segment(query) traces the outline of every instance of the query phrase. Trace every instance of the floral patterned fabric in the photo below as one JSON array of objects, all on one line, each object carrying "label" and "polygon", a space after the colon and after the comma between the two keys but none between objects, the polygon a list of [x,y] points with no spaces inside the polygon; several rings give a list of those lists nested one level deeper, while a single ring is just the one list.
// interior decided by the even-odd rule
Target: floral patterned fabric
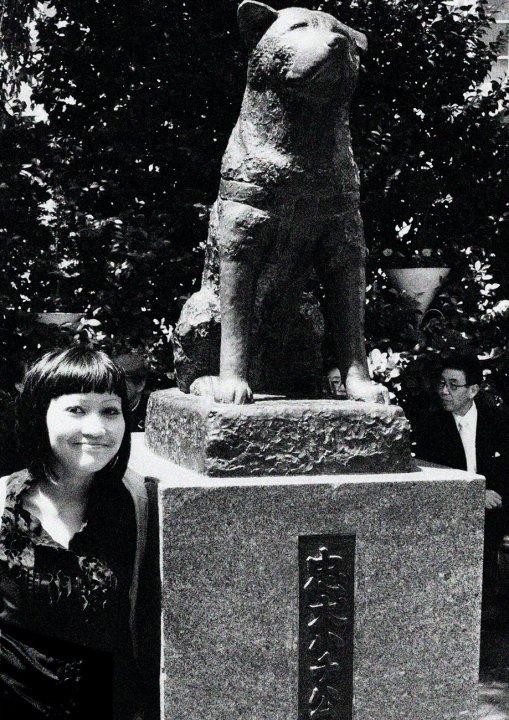
[{"label": "floral patterned fabric", "polygon": [[[3,705],[32,718],[83,718],[91,713],[106,720],[115,717],[130,717],[134,698],[124,690],[135,685],[132,673],[133,658],[128,626],[129,606],[128,598],[133,566],[136,532],[133,502],[123,484],[92,488],[84,527],[73,536],[67,550],[55,542],[44,529],[39,521],[23,507],[23,496],[33,482],[27,470],[10,475],[0,533],[0,700]],[[104,697],[98,706],[98,689]]]}]

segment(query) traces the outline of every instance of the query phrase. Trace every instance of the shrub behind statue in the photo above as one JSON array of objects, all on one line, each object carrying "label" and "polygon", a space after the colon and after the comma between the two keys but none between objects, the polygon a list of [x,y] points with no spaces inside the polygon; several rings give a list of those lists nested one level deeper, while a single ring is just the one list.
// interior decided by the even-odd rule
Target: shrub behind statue
[{"label": "shrub behind statue", "polygon": [[[327,13],[291,7],[278,12],[262,3],[247,0],[238,7],[239,28],[250,50],[247,84],[240,115],[223,158],[218,199],[212,209],[201,290],[187,301],[174,334],[175,362],[180,389],[228,403],[244,403],[252,400],[252,391],[314,397],[321,395],[321,374],[338,367],[350,399],[384,402],[384,389],[369,379],[364,342],[365,248],[359,205],[359,176],[352,152],[348,116],[359,65],[358,50],[366,48],[366,36],[344,25]],[[307,291],[313,273],[317,273],[324,290],[323,316]]]}]

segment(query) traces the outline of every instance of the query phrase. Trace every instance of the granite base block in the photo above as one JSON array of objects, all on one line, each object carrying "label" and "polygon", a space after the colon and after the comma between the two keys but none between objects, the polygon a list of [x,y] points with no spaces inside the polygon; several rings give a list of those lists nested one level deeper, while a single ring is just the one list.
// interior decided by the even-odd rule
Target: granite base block
[{"label": "granite base block", "polygon": [[299,709],[299,538],[319,535],[354,536],[353,719],[358,720],[472,720],[476,717],[482,560],[484,480],[464,472],[430,467],[412,473],[316,477],[209,478],[161,459],[144,447],[140,435],[135,440],[131,465],[133,469],[160,477],[163,545],[162,558],[164,618],[164,718],[177,720],[308,720]]},{"label": "granite base block", "polygon": [[171,389],[152,393],[148,403],[146,426],[147,443],[152,450],[176,463],[211,476],[252,476],[405,471],[413,468],[410,450],[410,427],[400,407],[333,399],[315,400],[294,400],[270,397],[257,397],[253,405],[225,405]]}]

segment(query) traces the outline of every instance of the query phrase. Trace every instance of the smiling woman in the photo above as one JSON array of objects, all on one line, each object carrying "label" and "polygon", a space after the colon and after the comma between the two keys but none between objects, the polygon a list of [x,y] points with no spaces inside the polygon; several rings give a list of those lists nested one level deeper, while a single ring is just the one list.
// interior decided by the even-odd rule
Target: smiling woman
[{"label": "smiling woman", "polygon": [[61,470],[77,476],[88,476],[98,471],[115,456],[119,449],[125,432],[125,421],[123,416],[121,398],[115,394],[90,392],[64,395],[50,401],[47,414],[48,437],[51,449]]},{"label": "smiling woman", "polygon": [[130,447],[126,383],[123,374],[105,354],[88,348],[79,347],[47,354],[28,371],[18,403],[18,431],[20,444],[28,468],[0,481],[0,496],[5,497],[0,533],[0,705],[8,717],[81,720],[92,717],[108,720],[158,717],[160,593],[156,488],[153,481],[142,479],[126,470]]}]

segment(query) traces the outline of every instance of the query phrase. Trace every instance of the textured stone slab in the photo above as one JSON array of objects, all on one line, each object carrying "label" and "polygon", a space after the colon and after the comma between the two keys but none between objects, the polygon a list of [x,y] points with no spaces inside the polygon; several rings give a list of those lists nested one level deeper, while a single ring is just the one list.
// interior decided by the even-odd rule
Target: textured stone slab
[{"label": "textured stone slab", "polygon": [[477,701],[484,486],[483,480],[461,471],[433,468],[402,474],[302,477],[247,478],[241,483],[231,478],[210,478],[175,465],[144,449],[140,436],[134,436],[132,468],[164,479],[161,485],[163,552],[162,565],[164,604],[165,720],[298,720],[299,692],[299,537],[317,535],[355,535],[355,592],[353,708],[354,720],[474,720]]},{"label": "textured stone slab", "polygon": [[146,426],[147,444],[157,453],[177,463],[211,476],[245,476],[403,471],[413,469],[410,454],[409,425],[401,409],[395,406],[329,399],[319,400],[298,400],[264,397],[249,405],[225,405],[170,389],[152,393],[148,404]]}]

